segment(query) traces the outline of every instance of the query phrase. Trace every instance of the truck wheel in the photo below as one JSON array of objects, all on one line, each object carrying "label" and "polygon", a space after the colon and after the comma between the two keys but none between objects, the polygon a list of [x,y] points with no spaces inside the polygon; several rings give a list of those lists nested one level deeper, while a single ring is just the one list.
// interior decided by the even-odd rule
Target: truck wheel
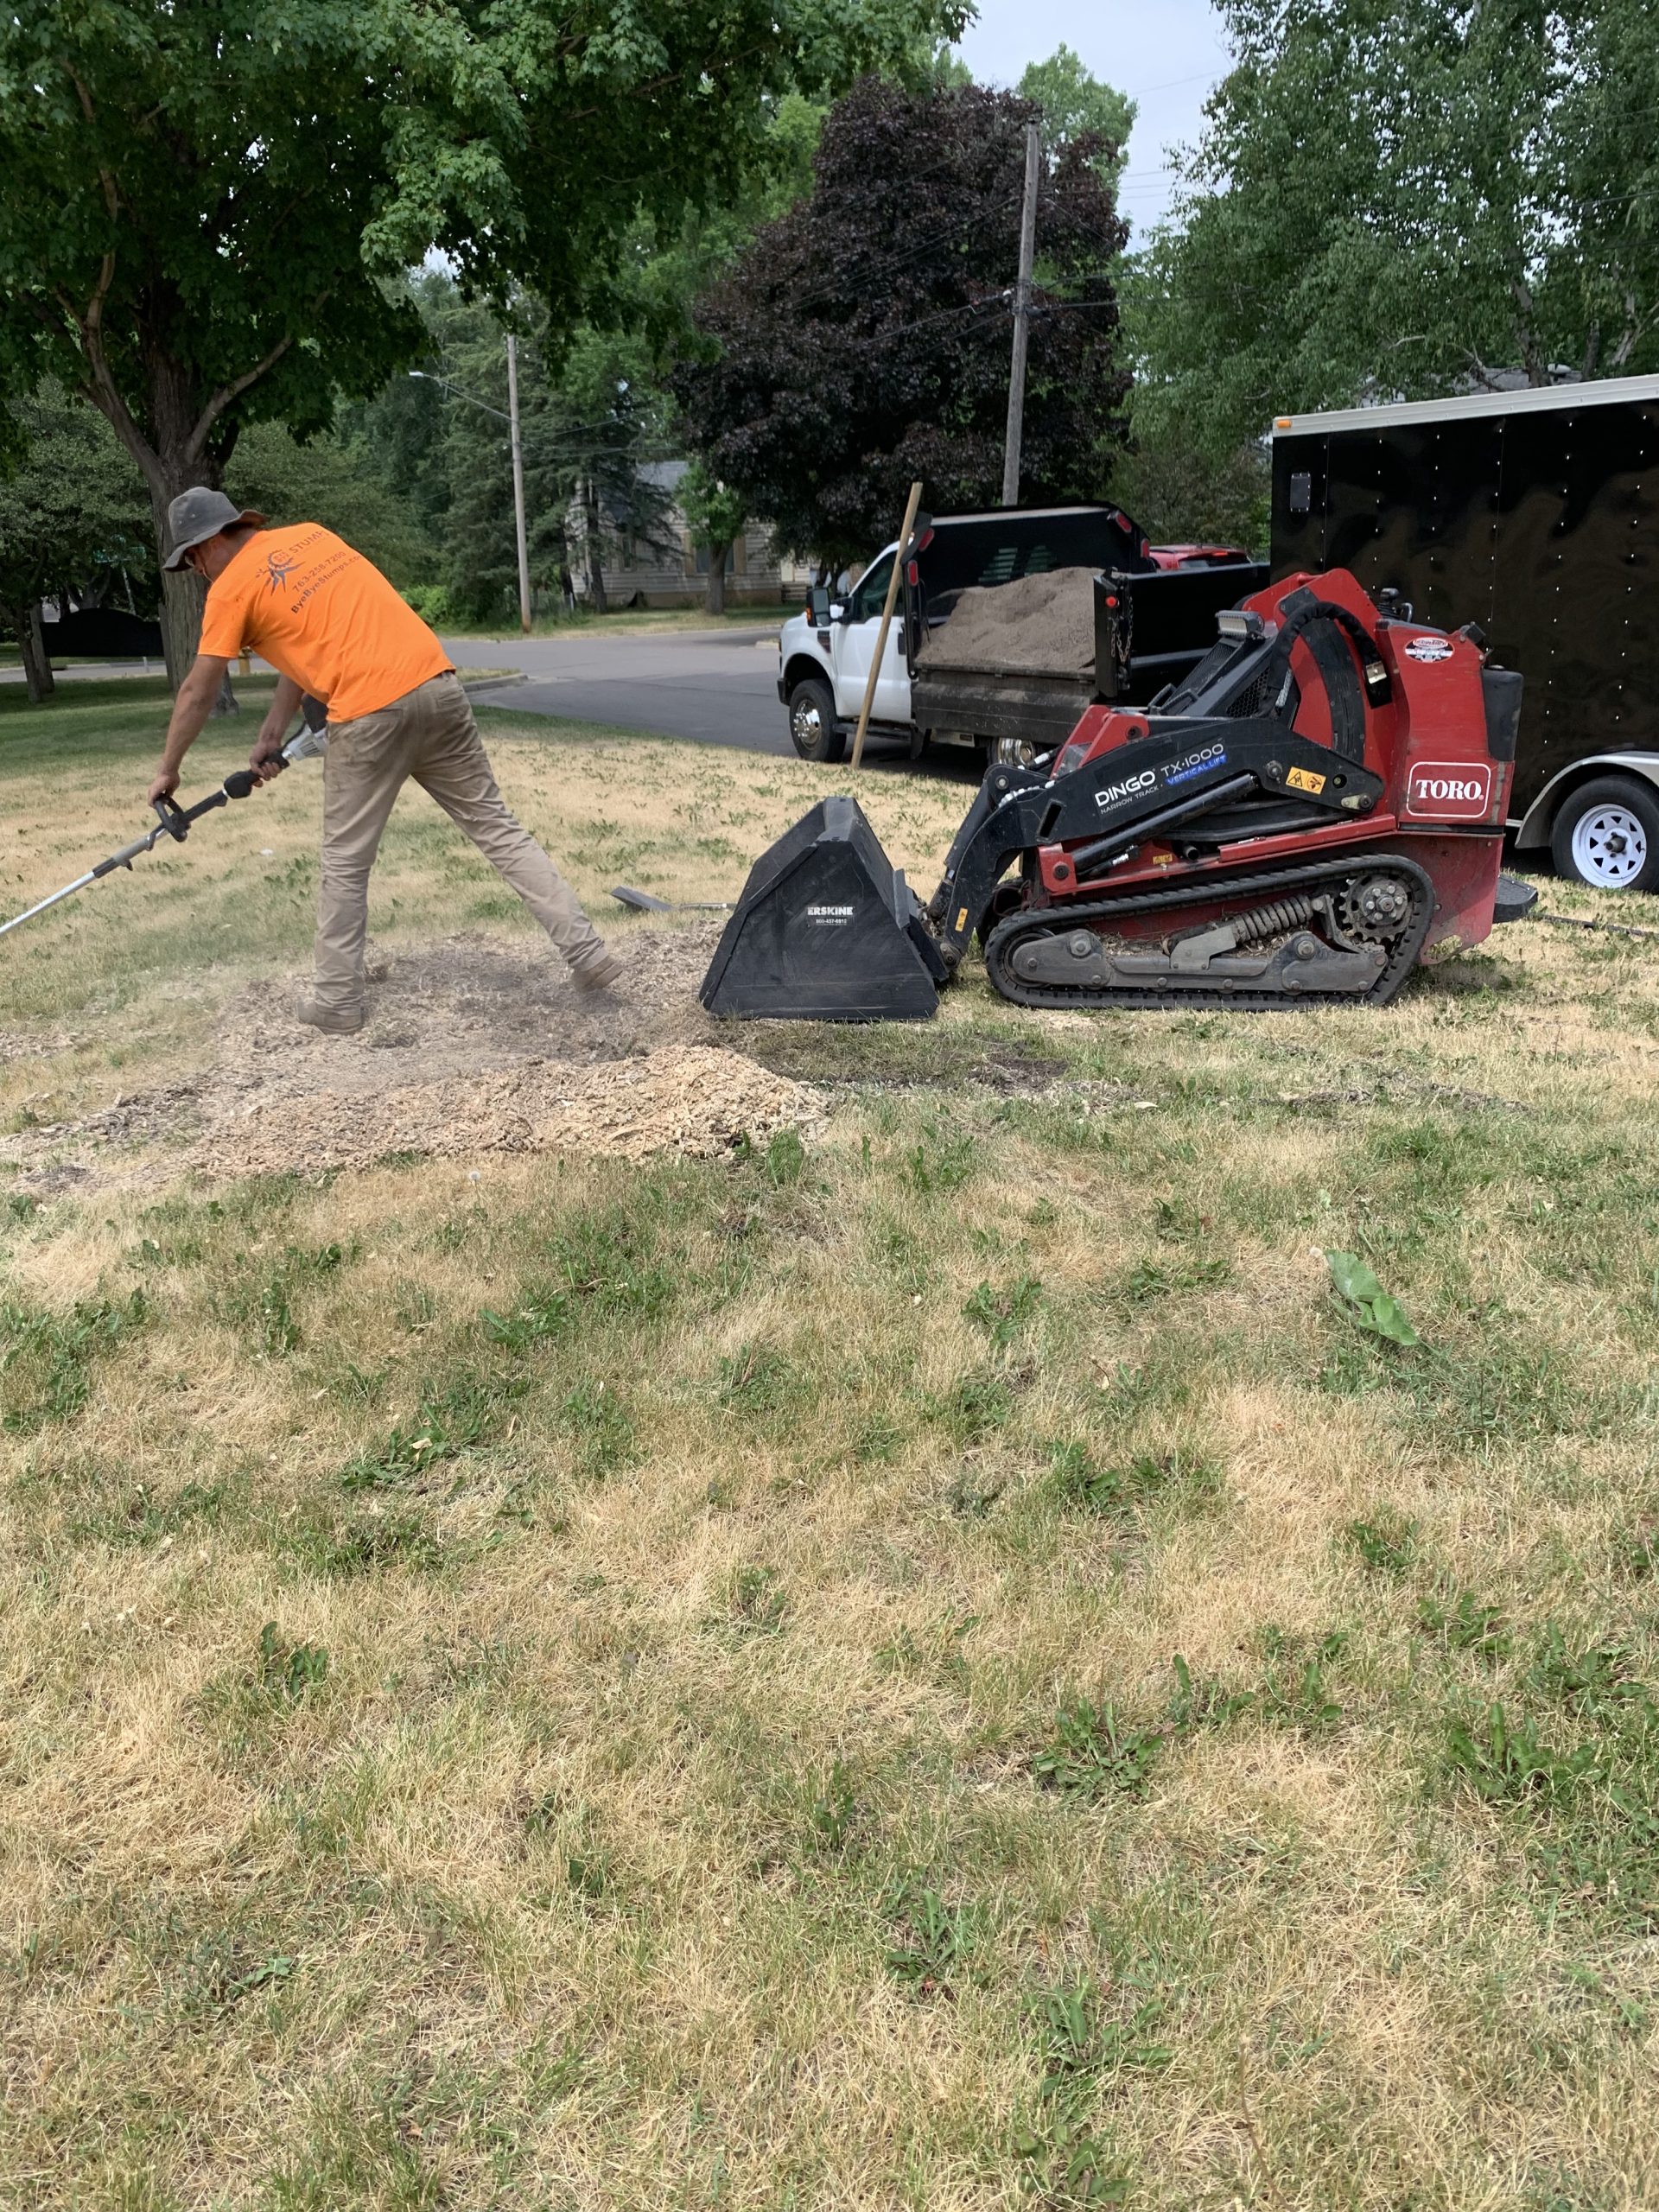
[{"label": "truck wheel", "polygon": [[1659,891],[1659,794],[1643,781],[1611,775],[1594,779],[1571,793],[1559,810],[1552,830],[1552,855],[1557,872],[1565,878],[1602,890]]},{"label": "truck wheel", "polygon": [[996,741],[991,756],[998,764],[1029,769],[1034,765],[1039,748],[1034,741],[1028,739],[1003,738]]},{"label": "truck wheel", "polygon": [[837,728],[834,698],[829,685],[821,679],[807,678],[798,683],[790,694],[788,709],[791,736],[796,750],[802,758],[830,765],[838,762],[844,757],[846,737]]}]

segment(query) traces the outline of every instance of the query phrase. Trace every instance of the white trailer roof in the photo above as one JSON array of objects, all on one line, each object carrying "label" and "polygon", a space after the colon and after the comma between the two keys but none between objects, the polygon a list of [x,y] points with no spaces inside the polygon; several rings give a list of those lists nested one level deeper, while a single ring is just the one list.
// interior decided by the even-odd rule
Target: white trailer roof
[{"label": "white trailer roof", "polygon": [[1397,424],[1436,424],[1472,418],[1639,402],[1659,402],[1659,375],[1637,378],[1596,379],[1548,386],[1465,395],[1433,402],[1410,403],[1278,416],[1274,426],[1274,437],[1372,429],[1380,432]]}]

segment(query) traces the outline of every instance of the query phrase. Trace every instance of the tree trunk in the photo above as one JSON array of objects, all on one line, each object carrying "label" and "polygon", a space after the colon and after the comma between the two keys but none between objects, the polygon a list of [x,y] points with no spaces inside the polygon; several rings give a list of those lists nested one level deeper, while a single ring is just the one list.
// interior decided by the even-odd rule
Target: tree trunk
[{"label": "tree trunk", "polygon": [[30,602],[18,627],[27,693],[31,703],[40,704],[54,696],[55,683],[43,637],[39,602]]},{"label": "tree trunk", "polygon": [[[169,688],[176,693],[198,651],[206,587],[194,570],[187,566],[175,571],[161,570],[162,588],[161,627]],[[167,552],[166,512],[175,491],[160,493],[151,486],[151,502],[159,556]],[[240,712],[227,671],[213,709],[215,715]],[[168,478],[180,477],[175,490],[189,488],[190,484],[205,480],[207,471],[199,464],[194,472],[168,467]]]},{"label": "tree trunk", "polygon": [[608,613],[608,604],[603,575],[598,490],[594,480],[589,477],[586,487],[584,504],[584,551],[591,604],[594,612],[602,615]]},{"label": "tree trunk", "polygon": [[705,598],[705,610],[713,614],[723,614],[725,611],[725,563],[731,540],[709,546],[709,563]]}]

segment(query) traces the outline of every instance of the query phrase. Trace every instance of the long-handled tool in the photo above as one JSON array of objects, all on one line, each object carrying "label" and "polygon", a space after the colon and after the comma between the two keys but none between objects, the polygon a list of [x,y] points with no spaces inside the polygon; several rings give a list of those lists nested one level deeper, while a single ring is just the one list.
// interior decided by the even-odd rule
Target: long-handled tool
[{"label": "long-handled tool", "polygon": [[[130,868],[133,860],[150,851],[164,836],[183,843],[194,823],[232,801],[245,798],[260,785],[261,779],[252,769],[238,769],[226,777],[221,787],[188,808],[181,808],[172,798],[163,797],[153,802],[158,818],[156,825],[103,860],[65,886],[0,925],[1,937],[119,868]],[[318,754],[327,748],[322,721],[312,719],[313,702],[307,701],[307,721],[272,760],[279,771],[297,760]]]}]

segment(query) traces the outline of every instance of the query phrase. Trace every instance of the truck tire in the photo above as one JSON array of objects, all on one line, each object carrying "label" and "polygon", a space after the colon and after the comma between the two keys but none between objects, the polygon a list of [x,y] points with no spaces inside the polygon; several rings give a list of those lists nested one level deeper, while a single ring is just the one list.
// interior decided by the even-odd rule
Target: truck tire
[{"label": "truck tire", "polygon": [[1572,791],[1559,809],[1552,830],[1551,853],[1557,873],[1566,879],[1606,891],[1659,891],[1659,793],[1643,780],[1615,775],[1598,778]]},{"label": "truck tire", "polygon": [[798,753],[804,759],[832,765],[843,760],[846,741],[844,733],[838,728],[833,694],[828,683],[820,678],[806,678],[796,684],[790,695],[788,707],[791,739]]}]

